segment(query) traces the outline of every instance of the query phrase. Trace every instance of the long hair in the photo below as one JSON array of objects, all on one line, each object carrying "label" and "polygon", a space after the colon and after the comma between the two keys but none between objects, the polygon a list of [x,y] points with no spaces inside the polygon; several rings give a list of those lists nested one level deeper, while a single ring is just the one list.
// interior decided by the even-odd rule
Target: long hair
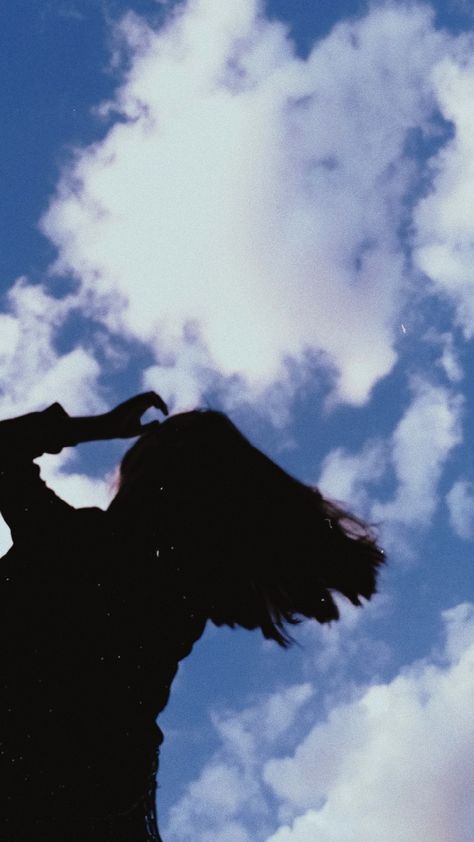
[{"label": "long hair", "polygon": [[376,589],[376,575],[384,557],[372,529],[340,505],[323,498],[319,491],[292,477],[248,441],[225,414],[211,410],[196,410],[171,417],[157,429],[142,436],[126,454],[121,464],[119,497],[130,507],[142,513],[145,531],[156,518],[160,544],[173,547],[188,583],[198,597],[202,611],[217,625],[240,626],[250,629],[260,628],[265,637],[274,640],[284,647],[292,643],[288,628],[304,617],[323,623],[338,619],[339,613],[332,592],[338,592],[355,605],[361,605],[361,598],[370,599]]}]

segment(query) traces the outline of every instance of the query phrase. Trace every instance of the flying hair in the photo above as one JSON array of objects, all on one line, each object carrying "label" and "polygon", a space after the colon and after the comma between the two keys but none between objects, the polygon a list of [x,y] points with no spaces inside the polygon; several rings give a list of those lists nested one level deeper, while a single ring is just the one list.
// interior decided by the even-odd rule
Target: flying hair
[{"label": "flying hair", "polygon": [[143,509],[145,530],[155,528],[162,563],[179,564],[188,589],[201,609],[214,624],[260,629],[264,636],[285,648],[292,642],[290,628],[305,618],[324,623],[339,619],[339,612],[333,593],[338,593],[357,606],[375,594],[377,574],[385,556],[378,546],[374,529],[340,504],[324,498],[318,490],[295,479],[249,442],[225,414],[212,410],[196,410],[168,418],[159,428],[141,437],[124,457],[121,466],[119,495],[128,495],[128,504]]}]

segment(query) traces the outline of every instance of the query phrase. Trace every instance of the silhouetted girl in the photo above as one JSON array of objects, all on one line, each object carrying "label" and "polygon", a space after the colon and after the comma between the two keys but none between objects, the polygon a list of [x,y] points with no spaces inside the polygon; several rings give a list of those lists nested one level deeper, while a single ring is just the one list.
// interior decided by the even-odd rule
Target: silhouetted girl
[{"label": "silhouetted girl", "polygon": [[[13,546],[0,562],[1,674],[0,745],[0,839],[5,842],[139,842],[159,840],[155,812],[155,782],[161,733],[154,720],[165,706],[179,661],[189,653],[210,618],[214,623],[256,629],[285,647],[290,641],[287,628],[301,616],[324,622],[338,618],[331,591],[338,591],[355,604],[372,595],[382,554],[365,525],[291,477],[251,445],[223,413],[197,410],[141,426],[141,414],[152,405],[168,413],[159,396],[149,392],[131,399],[103,416],[71,419],[59,405],[0,423],[0,506],[12,532]],[[122,460],[120,489],[106,512],[95,508],[74,509],[45,486],[32,459],[81,441],[141,435]]]}]

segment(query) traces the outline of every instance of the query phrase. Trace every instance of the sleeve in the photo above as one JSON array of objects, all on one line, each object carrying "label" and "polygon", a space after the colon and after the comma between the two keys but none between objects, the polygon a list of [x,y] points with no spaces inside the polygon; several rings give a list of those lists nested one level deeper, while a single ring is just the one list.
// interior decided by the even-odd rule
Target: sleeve
[{"label": "sleeve", "polygon": [[63,518],[75,510],[48,488],[40,476],[40,469],[32,460],[44,453],[58,453],[64,445],[69,417],[60,404],[56,403],[43,411],[30,413],[26,415],[0,422],[0,510],[11,531],[14,542],[37,528],[39,524],[53,523],[58,517]]}]

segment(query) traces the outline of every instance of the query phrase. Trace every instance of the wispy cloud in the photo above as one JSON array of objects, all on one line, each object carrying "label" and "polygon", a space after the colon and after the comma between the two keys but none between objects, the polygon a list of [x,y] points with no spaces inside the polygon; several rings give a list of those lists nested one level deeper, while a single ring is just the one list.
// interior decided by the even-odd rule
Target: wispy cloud
[{"label": "wispy cloud", "polygon": [[[379,439],[367,442],[359,452],[351,453],[341,447],[334,449],[325,458],[318,484],[326,495],[347,501],[383,528],[385,540],[390,540],[390,534],[395,545],[403,543],[399,527],[428,528],[439,503],[439,483],[448,460],[454,449],[462,443],[462,420],[464,397],[444,386],[434,384],[420,375],[411,379],[411,401],[389,437],[385,440]],[[388,483],[395,486],[390,499],[380,500],[381,493],[386,497]]]},{"label": "wispy cloud", "polygon": [[259,838],[263,838],[263,828],[269,825],[270,813],[264,790],[261,772],[264,758],[271,756],[277,746],[284,745],[289,733],[293,736],[298,718],[314,692],[309,683],[290,686],[263,699],[242,711],[222,713],[213,715],[213,724],[222,745],[205,766],[197,779],[190,784],[185,794],[171,810],[166,835],[172,840],[218,842],[255,839],[255,828],[260,827]]},{"label": "wispy cloud", "polygon": [[351,453],[341,446],[330,451],[324,459],[317,485],[326,496],[341,501],[351,501],[351,505],[360,512],[369,510],[375,486],[384,478],[389,464],[390,454],[390,445],[380,439],[375,439],[367,442],[358,453]]},{"label": "wispy cloud", "polygon": [[435,90],[443,116],[455,126],[454,138],[441,149],[430,165],[434,176],[432,189],[419,204],[415,213],[416,233],[415,258],[420,269],[428,275],[436,289],[455,304],[458,322],[467,337],[471,338],[474,334],[474,248],[472,238],[474,222],[474,142],[472,109],[471,105],[474,94],[474,63],[471,58],[473,41],[465,36],[464,60],[459,61],[452,57],[446,57],[434,68],[432,76]]},{"label": "wispy cloud", "polygon": [[393,498],[387,502],[372,504],[372,514],[375,519],[396,521],[408,526],[429,526],[438,502],[438,484],[445,464],[454,447],[462,443],[461,417],[464,400],[461,394],[454,394],[445,387],[433,385],[421,378],[415,378],[412,383],[413,399],[393,433],[391,439],[392,463],[397,482],[397,487]]},{"label": "wispy cloud", "polygon": [[461,538],[465,540],[471,540],[474,536],[474,484],[464,479],[455,482],[446,497],[448,507],[451,526],[456,534]]}]

